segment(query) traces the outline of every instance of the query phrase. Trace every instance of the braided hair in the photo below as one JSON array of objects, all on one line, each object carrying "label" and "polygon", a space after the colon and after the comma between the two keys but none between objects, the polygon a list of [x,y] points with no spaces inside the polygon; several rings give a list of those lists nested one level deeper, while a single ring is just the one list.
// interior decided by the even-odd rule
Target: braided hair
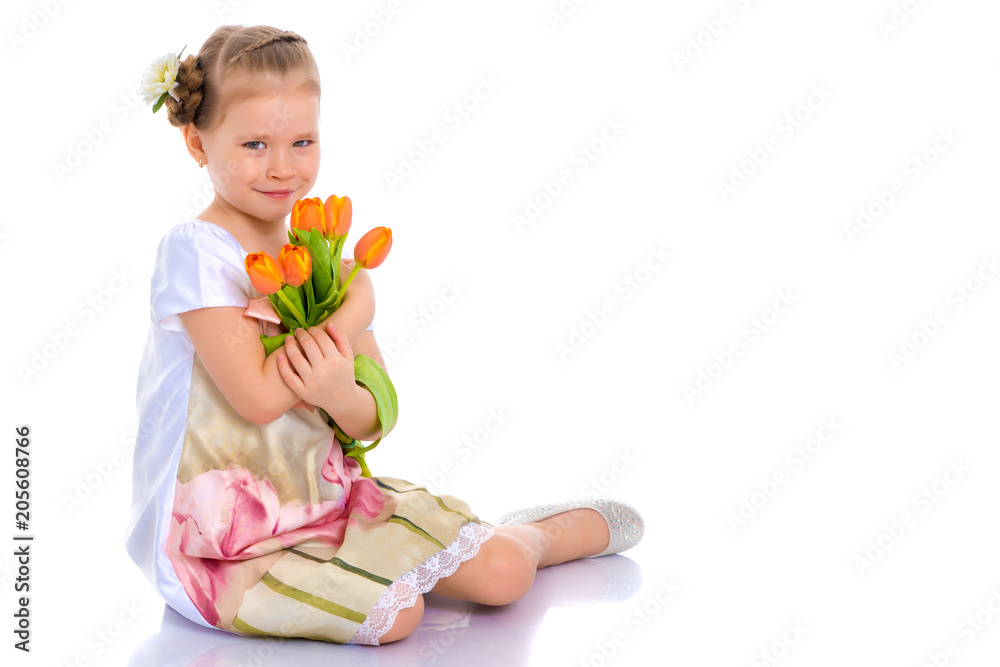
[{"label": "braided hair", "polygon": [[190,55],[180,63],[176,77],[177,87],[174,92],[179,99],[175,100],[170,95],[165,100],[165,104],[168,110],[168,121],[175,126],[180,127],[192,122],[196,112],[202,100],[202,89],[204,74],[198,66],[198,58],[194,55]]},{"label": "braided hair", "polygon": [[168,96],[165,100],[169,122],[177,128],[192,123],[199,129],[207,129],[220,116],[217,112],[222,79],[235,72],[243,72],[261,81],[274,75],[283,76],[293,71],[302,71],[318,95],[320,91],[318,68],[305,39],[293,32],[266,26],[242,26],[230,25],[217,28],[205,42],[197,55],[190,55],[181,62],[176,77],[177,87],[174,91],[179,99]]},{"label": "braided hair", "polygon": [[253,51],[263,48],[271,44],[281,42],[296,42],[300,41],[305,44],[305,40],[295,33],[290,31],[281,31],[273,34],[264,36],[257,41],[249,44],[245,46],[231,56],[228,62],[230,66],[240,61],[245,56]]}]

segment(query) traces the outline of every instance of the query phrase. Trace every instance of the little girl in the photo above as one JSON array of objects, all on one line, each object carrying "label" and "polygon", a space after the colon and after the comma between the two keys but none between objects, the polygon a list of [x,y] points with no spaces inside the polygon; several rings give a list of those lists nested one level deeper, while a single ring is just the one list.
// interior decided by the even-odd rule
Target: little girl
[{"label": "little girl", "polygon": [[354,380],[354,355],[365,354],[384,366],[371,326],[376,304],[370,279],[361,270],[337,311],[318,326],[300,330],[268,357],[259,338],[262,323],[252,318],[247,306],[257,296],[243,265],[248,252],[265,251],[276,257],[287,240],[287,220],[294,202],[308,195],[319,172],[319,75],[306,41],[297,34],[268,27],[221,26],[209,37],[199,53],[162,70],[161,88],[170,123],[180,129],[191,157],[207,171],[215,190],[214,201],[196,219],[176,225],[159,242],[151,284],[151,324],[139,371],[137,399],[141,427],[135,446],[132,518],[126,541],[128,552],[170,606],[194,622],[238,634],[303,637],[343,643],[379,644],[398,640],[412,633],[422,617],[424,592],[491,605],[507,604],[526,594],[538,569],[583,557],[617,553],[636,544],[644,531],[641,517],[629,506],[605,500],[536,507],[507,515],[494,526],[481,521],[465,502],[392,477],[364,477],[356,460],[345,457],[318,405],[350,436],[368,441],[382,435],[373,396]]}]

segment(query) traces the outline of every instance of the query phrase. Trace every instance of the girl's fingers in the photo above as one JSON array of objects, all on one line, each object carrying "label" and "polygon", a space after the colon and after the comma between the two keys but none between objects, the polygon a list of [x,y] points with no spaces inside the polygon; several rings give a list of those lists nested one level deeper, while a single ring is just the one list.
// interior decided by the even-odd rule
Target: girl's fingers
[{"label": "girl's fingers", "polygon": [[303,350],[295,336],[287,336],[284,341],[283,348],[286,354],[292,370],[298,374],[302,374],[310,369],[310,364],[304,355]]},{"label": "girl's fingers", "polygon": [[292,369],[287,355],[278,351],[277,365],[279,374],[289,387],[297,394],[301,391],[304,386],[301,379]]},{"label": "girl's fingers", "polygon": [[309,333],[323,355],[324,359],[335,359],[338,355],[338,351],[336,346],[327,333],[324,327],[315,327],[310,329]]},{"label": "girl's fingers", "polygon": [[333,343],[336,347],[337,352],[346,359],[353,361],[354,355],[348,337],[341,331],[333,326],[332,323],[328,323],[325,327]]},{"label": "girl's fingers", "polygon": [[300,328],[295,331],[295,338],[311,367],[315,367],[322,363],[325,356],[316,338],[306,329]]}]

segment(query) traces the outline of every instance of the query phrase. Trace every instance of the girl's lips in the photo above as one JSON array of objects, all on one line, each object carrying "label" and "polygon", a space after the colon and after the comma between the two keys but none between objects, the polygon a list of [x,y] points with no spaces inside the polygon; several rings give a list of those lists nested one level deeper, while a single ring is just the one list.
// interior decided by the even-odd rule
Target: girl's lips
[{"label": "girl's lips", "polygon": [[278,191],[257,191],[262,194],[269,197],[279,199],[286,198],[292,194],[293,190],[282,190]]}]

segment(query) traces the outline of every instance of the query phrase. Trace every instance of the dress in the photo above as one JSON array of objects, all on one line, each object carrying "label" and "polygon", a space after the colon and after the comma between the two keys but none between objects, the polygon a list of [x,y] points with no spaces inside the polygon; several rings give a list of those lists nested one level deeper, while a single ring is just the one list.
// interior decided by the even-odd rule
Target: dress
[{"label": "dress", "polygon": [[132,514],[126,537],[126,550],[168,604],[193,622],[239,634],[313,638],[333,642],[374,644],[392,626],[397,613],[475,554],[493,532],[460,500],[391,477],[362,478],[357,461],[345,456],[320,412],[296,406],[271,423],[259,426],[236,413],[205,370],[177,314],[202,307],[242,306],[257,296],[244,269],[245,252],[227,229],[196,219],[173,227],[159,243],[151,285],[151,323],[139,370],[137,400],[140,423],[134,452]]}]

